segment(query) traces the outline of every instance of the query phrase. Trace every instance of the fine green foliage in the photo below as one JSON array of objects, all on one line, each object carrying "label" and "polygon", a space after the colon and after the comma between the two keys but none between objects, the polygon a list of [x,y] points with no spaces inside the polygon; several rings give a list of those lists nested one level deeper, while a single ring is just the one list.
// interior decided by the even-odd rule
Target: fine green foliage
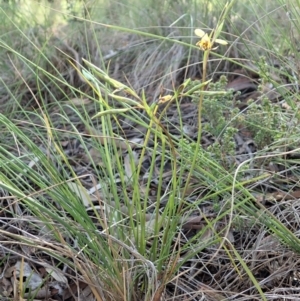
[{"label": "fine green foliage", "polygon": [[[59,269],[68,279],[65,284],[76,287],[73,294],[84,300],[83,283],[94,300],[199,300],[202,296],[216,300],[251,298],[267,300],[272,293],[284,298],[272,288],[291,282],[280,278],[272,268],[280,263],[271,261],[281,252],[283,260],[290,251],[298,258],[300,243],[298,236],[299,148],[299,89],[298,42],[300,16],[296,1],[213,1],[196,0],[192,1],[126,1],[118,2],[105,1],[64,4],[34,4],[46,11],[42,22],[39,15],[30,18],[15,1],[1,4],[0,47],[1,68],[0,85],[0,117],[1,137],[0,152],[1,234],[4,240],[1,268],[14,267],[15,260],[9,260],[12,254],[35,265],[35,270],[49,265]],[[20,270],[14,300],[35,300],[38,290],[27,289],[31,280],[24,281]],[[48,286],[51,277],[50,273],[39,286]],[[270,258],[261,254],[275,251]]]}]

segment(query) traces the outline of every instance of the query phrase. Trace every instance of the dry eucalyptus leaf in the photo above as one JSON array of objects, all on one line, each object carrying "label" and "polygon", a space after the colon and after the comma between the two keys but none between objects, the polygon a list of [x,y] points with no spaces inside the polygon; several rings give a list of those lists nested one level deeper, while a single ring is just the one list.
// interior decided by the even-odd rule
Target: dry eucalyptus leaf
[{"label": "dry eucalyptus leaf", "polygon": [[44,263],[43,266],[44,266],[46,271],[57,281],[60,283],[64,283],[67,284],[68,282],[67,278],[64,275],[62,271],[46,263]]},{"label": "dry eucalyptus leaf", "polygon": [[[16,276],[18,277],[22,274],[26,279],[23,279],[23,282],[26,282],[26,286],[32,290],[34,290],[42,285],[43,281],[42,277],[34,271],[31,269],[30,265],[26,262],[22,263],[21,261],[17,261],[14,267],[14,268],[16,272]],[[22,273],[21,271],[22,268]]]},{"label": "dry eucalyptus leaf", "polygon": [[[38,157],[34,157],[34,159],[29,162],[28,165],[29,168],[33,168],[39,160],[39,159]],[[26,169],[23,169],[22,173],[21,173],[17,176],[21,177],[28,172]]]},{"label": "dry eucalyptus leaf", "polygon": [[[151,216],[153,217],[147,221],[146,220],[145,227],[145,234],[147,235],[146,238],[149,238],[154,234],[156,225],[157,223],[160,224],[161,224],[162,220],[162,216],[159,215],[157,219],[156,220],[155,216]],[[139,226],[135,227],[135,231],[142,231],[142,228],[140,224]],[[162,227],[163,225],[165,223],[162,223]]]},{"label": "dry eucalyptus leaf", "polygon": [[69,187],[82,201],[85,207],[89,207],[93,200],[95,200],[95,198],[90,195],[89,194],[87,190],[82,186],[76,183],[72,182],[69,182],[67,183]]},{"label": "dry eucalyptus leaf", "polygon": [[[132,170],[132,162],[135,167],[136,167],[138,163],[138,158],[139,154],[137,152],[133,151],[132,152],[132,156],[129,154],[126,155],[124,159],[124,166],[125,172],[127,179],[131,179],[134,172],[134,170]],[[130,161],[132,161],[133,158],[133,162]]]},{"label": "dry eucalyptus leaf", "polygon": [[227,235],[227,238],[230,243],[234,244],[235,240],[233,233],[234,232],[230,229]]},{"label": "dry eucalyptus leaf", "polygon": [[82,160],[86,163],[91,163],[91,161],[97,165],[101,166],[105,166],[104,165],[101,154],[98,149],[92,147],[92,148],[89,149],[89,154],[85,154],[82,156]]},{"label": "dry eucalyptus leaf", "polygon": [[131,147],[137,147],[135,146],[142,147],[144,144],[144,140],[145,139],[136,137],[134,138],[133,138],[129,140],[129,145],[130,143]]}]

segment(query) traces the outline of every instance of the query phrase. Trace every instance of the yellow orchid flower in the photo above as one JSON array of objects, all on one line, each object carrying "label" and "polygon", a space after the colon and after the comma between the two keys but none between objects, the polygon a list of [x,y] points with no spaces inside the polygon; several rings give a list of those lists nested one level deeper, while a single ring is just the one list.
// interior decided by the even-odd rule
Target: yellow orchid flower
[{"label": "yellow orchid flower", "polygon": [[195,29],[195,34],[202,39],[195,44],[200,47],[203,51],[212,50],[218,49],[216,48],[218,47],[213,48],[214,43],[217,43],[222,45],[226,45],[228,44],[227,41],[220,39],[216,39],[214,35],[211,37],[212,33],[210,36],[202,30],[200,29]]},{"label": "yellow orchid flower", "polygon": [[170,95],[166,95],[164,96],[160,96],[158,102],[158,104],[161,104],[167,102],[173,98],[174,97]]}]

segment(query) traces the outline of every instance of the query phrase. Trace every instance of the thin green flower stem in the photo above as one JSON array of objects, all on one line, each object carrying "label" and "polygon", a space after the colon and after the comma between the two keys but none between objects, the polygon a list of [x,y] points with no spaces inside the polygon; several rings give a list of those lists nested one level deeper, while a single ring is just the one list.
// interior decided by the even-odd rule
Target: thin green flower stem
[{"label": "thin green flower stem", "polygon": [[[204,95],[204,93],[200,93],[200,95],[198,107],[198,132],[196,145],[194,154],[190,170],[188,174],[185,186],[183,192],[183,198],[185,197],[187,189],[188,189],[191,178],[195,167],[198,156],[199,150],[200,150],[202,133],[202,121],[201,123],[202,117],[202,107]],[[207,68],[207,64],[210,51],[211,50],[206,50],[205,52],[204,50],[203,60],[202,79],[202,83],[205,83],[206,79]],[[201,90],[202,92],[205,91],[207,85],[202,85]]]}]

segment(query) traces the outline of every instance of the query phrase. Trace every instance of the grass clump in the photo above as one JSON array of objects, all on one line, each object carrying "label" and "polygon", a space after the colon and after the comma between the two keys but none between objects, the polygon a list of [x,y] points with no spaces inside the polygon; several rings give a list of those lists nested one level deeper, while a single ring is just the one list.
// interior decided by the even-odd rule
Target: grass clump
[{"label": "grass clump", "polygon": [[[172,3],[166,1],[160,10],[151,1],[141,9],[128,2],[116,4],[119,10],[117,15],[112,3],[102,3],[93,10],[86,4],[81,15],[60,28],[35,25],[32,31],[24,19],[15,20],[8,11],[0,10],[6,25],[1,27],[0,52],[4,68],[0,89],[1,97],[0,121],[2,134],[0,149],[1,225],[0,231],[3,280],[0,284],[2,297],[33,300],[62,299],[70,301],[78,299],[103,300],[228,300],[284,298],[285,293],[296,300],[297,273],[299,246],[297,213],[299,208],[298,157],[298,142],[297,85],[294,79],[295,70],[288,64],[283,48],[275,49],[269,41],[268,18],[287,10],[298,17],[291,3],[276,3],[273,11],[252,0],[250,7],[235,1],[221,4],[211,0],[202,14],[204,24],[199,24],[199,10],[177,3],[168,15]],[[246,9],[256,12],[243,21],[238,16]],[[125,28],[122,10],[133,17]],[[275,57],[281,61],[280,66],[268,62]],[[253,65],[263,52],[266,58]],[[146,15],[142,25],[138,17]],[[160,26],[153,26],[153,17]],[[193,1],[194,8],[199,6],[198,1]],[[11,36],[6,33],[10,26]]]}]

